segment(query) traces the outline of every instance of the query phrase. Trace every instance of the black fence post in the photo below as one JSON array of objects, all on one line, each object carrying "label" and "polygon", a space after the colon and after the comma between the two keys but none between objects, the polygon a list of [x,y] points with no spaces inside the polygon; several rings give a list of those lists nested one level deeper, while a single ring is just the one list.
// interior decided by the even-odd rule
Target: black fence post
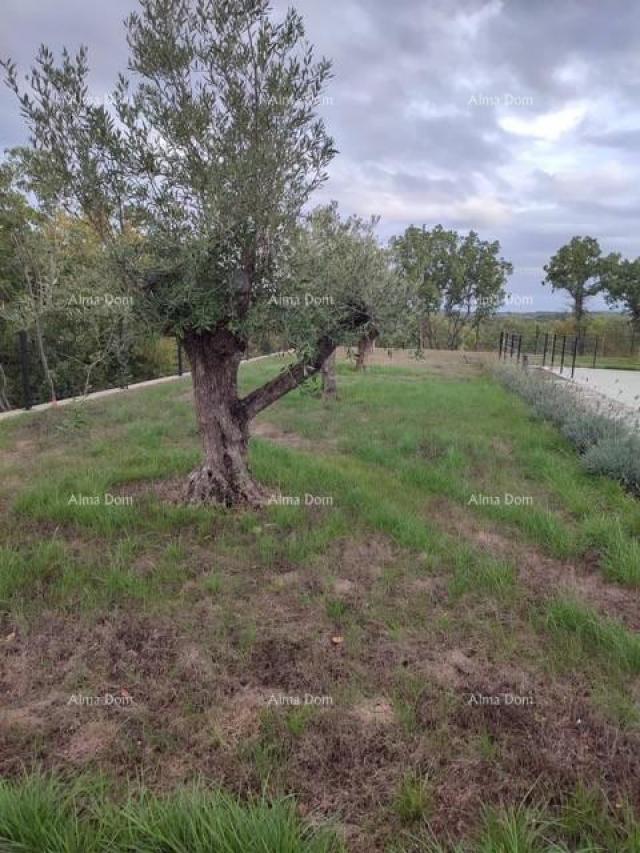
[{"label": "black fence post", "polygon": [[555,360],[556,344],[557,335],[554,332],[552,346],[551,363],[551,367],[553,370]]},{"label": "black fence post", "polygon": [[501,331],[500,335],[499,344],[499,358],[503,357],[502,356],[502,352],[504,335],[504,331]]},{"label": "black fence post", "polygon": [[182,345],[180,339],[176,337],[177,351],[177,355],[178,375],[181,376],[183,375],[183,364],[182,349]]},{"label": "black fence post", "polygon": [[566,335],[564,335],[563,338],[563,344],[562,346],[561,357],[560,374],[564,373],[563,372],[565,358],[566,342]]},{"label": "black fence post", "polygon": [[578,349],[578,336],[575,336],[574,340],[574,344],[572,358],[571,378],[573,379],[575,375],[576,360]]},{"label": "black fence post", "polygon": [[513,357],[515,342],[515,333],[511,333],[510,354],[510,359],[514,358]]},{"label": "black fence post", "polygon": [[24,408],[29,411],[32,407],[32,403],[29,376],[28,349],[28,337],[26,331],[20,331],[18,335],[19,355],[19,359],[21,367],[21,372],[23,391],[23,398]]},{"label": "black fence post", "polygon": [[536,324],[535,331],[536,329],[535,346],[535,355],[537,355],[538,351],[538,346],[540,334],[540,332],[538,324]]},{"label": "black fence post", "polygon": [[546,361],[548,346],[548,336],[549,338],[548,332],[546,332],[544,338],[543,360],[542,365],[544,368],[546,365]]},{"label": "black fence post", "polygon": [[522,338],[522,337],[521,333],[518,337],[517,361],[519,363],[521,358]]},{"label": "black fence post", "polygon": [[598,346],[598,337],[596,337],[595,340],[594,348],[593,363],[593,369],[597,368],[596,367],[597,358]]}]

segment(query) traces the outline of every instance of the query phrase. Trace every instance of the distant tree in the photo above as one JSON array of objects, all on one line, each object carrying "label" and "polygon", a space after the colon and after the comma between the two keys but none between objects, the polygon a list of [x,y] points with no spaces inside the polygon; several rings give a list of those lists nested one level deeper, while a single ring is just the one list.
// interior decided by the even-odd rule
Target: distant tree
[{"label": "distant tree", "polygon": [[513,271],[512,265],[499,256],[500,242],[482,241],[473,230],[464,236],[439,226],[430,231],[412,226],[400,237],[391,241],[391,249],[397,268],[412,284],[418,296],[418,307],[423,319],[422,328],[431,346],[436,345],[435,320],[441,311],[447,320],[447,347],[457,350],[467,327],[477,331],[483,321],[494,315],[504,300],[506,279]]},{"label": "distant tree", "polygon": [[621,307],[628,316],[635,334],[640,335],[640,257],[634,260],[624,259],[618,254],[611,254],[603,261],[602,279],[605,300],[611,307]]},{"label": "distant tree", "polygon": [[476,332],[483,321],[494,315],[504,300],[506,279],[514,271],[511,263],[500,257],[500,242],[481,241],[477,233],[470,231],[468,235],[461,238],[458,244],[457,257],[453,259],[451,283],[445,294],[444,312],[449,321],[448,338],[449,349],[457,349],[460,345],[465,329],[470,328]]},{"label": "distant tree", "polygon": [[586,329],[586,307],[588,299],[602,290],[603,284],[601,276],[603,269],[600,246],[597,239],[587,236],[583,237],[575,236],[570,242],[559,249],[544,268],[546,275],[542,285],[550,284],[553,290],[563,290],[569,293],[573,302],[573,312],[577,336],[584,336]]},{"label": "distant tree", "polygon": [[423,349],[426,343],[433,348],[438,347],[437,332],[435,320],[440,312],[450,273],[450,260],[455,250],[457,239],[456,232],[445,230],[440,224],[430,231],[423,227],[409,226],[403,235],[390,239],[390,249],[394,264],[400,275],[410,282],[416,294],[416,309],[419,316],[419,350]]},{"label": "distant tree", "polygon": [[[28,157],[33,189],[44,199],[86,219],[93,227],[149,317],[182,339],[191,364],[197,418],[204,449],[204,461],[189,477],[185,496],[190,502],[259,503],[263,493],[250,474],[247,461],[250,420],[319,370],[337,346],[331,331],[307,323],[305,335],[299,335],[299,361],[265,384],[241,398],[238,388],[238,369],[259,318],[275,316],[266,309],[284,288],[288,247],[301,209],[326,176],[326,168],[336,151],[315,109],[330,74],[329,61],[315,62],[299,15],[291,9],[278,24],[271,19],[269,0],[141,0],[141,10],[126,21],[132,79],[120,76],[109,107],[90,102],[86,49],[73,56],[65,51],[59,65],[46,47],[41,49],[24,92],[12,62],[6,63],[8,82],[17,95],[35,144]],[[141,239],[135,244],[122,238],[134,224]],[[351,327],[358,323],[358,314],[347,319]]]}]

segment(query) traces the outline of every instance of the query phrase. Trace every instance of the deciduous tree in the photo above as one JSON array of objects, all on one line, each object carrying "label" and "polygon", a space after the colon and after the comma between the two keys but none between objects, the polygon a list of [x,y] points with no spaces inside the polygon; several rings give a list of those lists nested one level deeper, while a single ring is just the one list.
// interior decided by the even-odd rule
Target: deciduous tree
[{"label": "deciduous tree", "polygon": [[621,307],[628,316],[635,334],[640,336],[640,257],[634,260],[624,259],[618,254],[607,256],[603,263],[602,278],[605,300],[613,307]]},{"label": "deciduous tree", "polygon": [[587,236],[583,237],[575,236],[570,242],[559,249],[544,268],[546,276],[542,284],[550,284],[553,290],[563,290],[569,293],[573,302],[573,311],[577,336],[584,336],[586,329],[586,306],[589,298],[597,294],[603,287],[601,276],[603,269],[601,258],[601,250],[597,239]]}]

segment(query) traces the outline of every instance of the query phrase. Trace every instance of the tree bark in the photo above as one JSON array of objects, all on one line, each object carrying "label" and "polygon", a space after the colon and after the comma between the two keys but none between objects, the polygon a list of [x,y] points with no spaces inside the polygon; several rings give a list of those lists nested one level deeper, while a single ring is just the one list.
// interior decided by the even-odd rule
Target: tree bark
[{"label": "tree bark", "polygon": [[213,331],[198,333],[191,332],[185,335],[184,347],[190,362],[197,420],[204,451],[203,464],[191,473],[187,481],[186,499],[190,504],[215,503],[231,506],[246,504],[256,506],[264,502],[264,493],[252,476],[248,465],[249,423],[258,413],[298,386],[307,378],[318,372],[336,347],[330,338],[321,338],[313,358],[309,362],[296,364],[242,399],[238,398],[238,370],[246,348],[245,343],[223,326]]},{"label": "tree bark", "polygon": [[362,336],[358,342],[358,346],[356,358],[356,370],[366,370],[368,359],[374,348],[376,338],[378,337],[378,333],[375,331],[371,331]]},{"label": "tree bark", "polygon": [[320,371],[324,362],[334,351],[336,345],[332,339],[325,336],[317,344],[315,353],[309,361],[301,362],[281,373],[272,380],[243,398],[241,404],[249,420],[290,391],[296,388],[304,381]]},{"label": "tree bark", "polygon": [[203,464],[191,473],[187,482],[186,498],[189,503],[218,503],[229,506],[243,503],[253,505],[260,503],[261,491],[251,476],[248,465],[249,421],[239,403],[237,382],[239,366],[244,352],[243,344],[228,330],[222,329],[199,334],[190,333],[185,336],[184,345],[191,367],[197,421],[203,445],[204,455]]},{"label": "tree bark", "polygon": [[0,411],[3,412],[9,411],[11,408],[8,398],[6,394],[7,383],[6,379],[6,375],[3,368],[0,363]]},{"label": "tree bark", "polygon": [[336,357],[335,350],[324,362],[321,369],[322,379],[322,393],[323,399],[331,400],[337,398]]},{"label": "tree bark", "polygon": [[53,377],[50,370],[45,348],[43,335],[39,320],[40,319],[36,319],[35,326],[36,339],[39,355],[45,378],[49,387],[50,398],[50,402],[55,405],[57,400]]}]

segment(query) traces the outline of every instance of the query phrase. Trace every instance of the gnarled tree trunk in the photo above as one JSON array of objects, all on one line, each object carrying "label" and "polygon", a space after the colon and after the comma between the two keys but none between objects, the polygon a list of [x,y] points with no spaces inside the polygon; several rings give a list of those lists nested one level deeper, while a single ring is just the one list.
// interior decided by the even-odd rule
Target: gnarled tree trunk
[{"label": "gnarled tree trunk", "polygon": [[324,362],[321,369],[322,381],[322,395],[324,399],[335,399],[337,396],[336,358],[335,350]]},{"label": "gnarled tree trunk", "polygon": [[364,335],[358,342],[358,346],[356,358],[356,370],[362,370],[366,369],[367,363],[369,356],[374,351],[375,341],[378,336],[378,332],[374,330]]},{"label": "gnarled tree trunk", "polygon": [[249,421],[239,401],[237,381],[239,367],[244,351],[244,345],[226,329],[185,335],[184,344],[191,366],[197,420],[204,450],[204,463],[189,476],[186,498],[190,503],[220,503],[228,506],[245,503],[256,504],[260,502],[261,492],[251,475],[248,466]]},{"label": "gnarled tree trunk", "polygon": [[238,396],[238,370],[246,348],[244,342],[223,326],[212,331],[187,333],[184,338],[184,347],[190,361],[197,419],[204,450],[204,463],[190,474],[187,485],[186,497],[189,503],[218,503],[230,506],[245,504],[258,505],[263,502],[264,493],[252,477],[248,464],[249,424],[256,415],[321,369],[322,365],[335,349],[334,341],[323,337],[318,343],[315,355],[309,362],[295,364],[241,400]]}]

